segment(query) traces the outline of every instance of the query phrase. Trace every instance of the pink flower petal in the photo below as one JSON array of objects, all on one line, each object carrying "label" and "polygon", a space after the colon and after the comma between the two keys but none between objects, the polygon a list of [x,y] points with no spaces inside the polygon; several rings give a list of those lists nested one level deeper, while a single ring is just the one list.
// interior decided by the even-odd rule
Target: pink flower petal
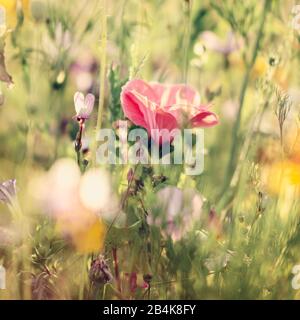
[{"label": "pink flower petal", "polygon": [[159,111],[158,113],[157,111],[155,118],[156,128],[153,129],[165,130],[161,132],[161,136],[158,137],[155,133],[156,131],[150,133],[153,140],[157,143],[162,144],[173,141],[172,132],[172,130],[177,129],[178,125],[177,121],[174,116],[169,113],[163,111]]},{"label": "pink flower petal", "polygon": [[135,79],[128,82],[127,83],[123,88],[123,91],[126,92],[133,92],[137,93],[137,94],[148,98],[148,100],[153,102],[157,104],[159,104],[159,98],[156,94],[156,93],[151,86],[151,85],[144,81],[139,79]]},{"label": "pink flower petal", "polygon": [[149,127],[144,118],[144,113],[140,110],[144,108],[142,104],[142,102],[138,100],[134,94],[130,92],[123,91],[121,95],[121,101],[123,109],[123,111],[126,117],[130,120],[136,125],[149,129]]},{"label": "pink flower petal", "polygon": [[212,112],[205,110],[207,111],[202,111],[190,119],[190,121],[193,127],[210,127],[218,124],[219,121],[218,120],[217,116]]},{"label": "pink flower petal", "polygon": [[94,95],[89,93],[89,95],[88,93],[85,99],[85,104],[86,112],[89,116],[90,115],[93,109],[95,100],[95,96]]},{"label": "pink flower petal", "polygon": [[196,105],[200,105],[200,96],[198,92],[192,87],[188,85],[184,84],[165,85],[157,83],[151,83],[151,86],[155,92],[156,95],[159,99],[160,105],[163,109],[166,106],[171,106],[175,104],[179,104],[183,103]]},{"label": "pink flower petal", "polygon": [[83,93],[79,92],[76,92],[74,95],[74,100],[75,110],[78,115],[82,109],[83,107],[84,109],[84,101],[85,101]]},{"label": "pink flower petal", "polygon": [[193,126],[208,127],[217,124],[218,120],[215,114],[207,110],[207,106],[200,106],[200,95],[196,90],[189,86],[184,84],[164,85],[157,83],[148,83],[142,80],[136,79],[130,81],[123,87],[121,95],[121,103],[125,116],[135,124],[145,128],[151,136],[153,140],[160,144],[171,140],[170,134],[163,133],[162,136],[158,136],[157,133],[152,133],[152,129],[164,129],[170,132],[178,127],[186,115],[191,121]]}]

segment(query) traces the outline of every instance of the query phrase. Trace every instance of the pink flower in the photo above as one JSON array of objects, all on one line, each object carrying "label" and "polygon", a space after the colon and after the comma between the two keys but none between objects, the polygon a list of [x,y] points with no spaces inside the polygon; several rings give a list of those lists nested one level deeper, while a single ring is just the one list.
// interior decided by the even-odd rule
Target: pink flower
[{"label": "pink flower", "polygon": [[82,92],[76,92],[74,96],[74,102],[75,106],[76,114],[75,118],[79,121],[80,120],[84,120],[88,119],[93,109],[95,100],[95,96],[92,94],[87,94],[85,98]]},{"label": "pink flower", "polygon": [[193,127],[208,127],[216,125],[218,122],[217,116],[207,109],[208,107],[200,104],[200,96],[198,92],[190,86],[182,84],[169,85],[165,85],[157,83],[148,83],[142,80],[136,79],[130,81],[123,87],[121,95],[121,103],[125,116],[135,124],[146,129],[153,140],[160,143],[164,143],[169,140],[169,136],[163,135],[159,138],[153,133],[152,129],[166,129],[171,131],[182,126],[187,121]]}]

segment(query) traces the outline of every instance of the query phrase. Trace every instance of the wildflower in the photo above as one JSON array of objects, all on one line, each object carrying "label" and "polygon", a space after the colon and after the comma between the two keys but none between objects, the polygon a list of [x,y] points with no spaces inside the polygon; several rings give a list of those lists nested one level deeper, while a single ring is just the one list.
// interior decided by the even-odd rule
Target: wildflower
[{"label": "wildflower", "polygon": [[94,83],[94,79],[96,74],[98,70],[98,67],[97,62],[93,55],[87,52],[84,52],[80,54],[78,59],[71,65],[70,70],[71,76],[75,83],[77,88],[81,91],[87,91],[89,90],[93,87]]},{"label": "wildflower", "polygon": [[64,30],[63,27],[62,23],[58,23],[55,27],[54,35],[50,37],[49,36],[44,38],[43,43],[45,50],[52,61],[54,63],[58,60],[60,56],[70,49],[72,44],[71,38],[71,34],[69,30]]},{"label": "wildflower", "polygon": [[4,8],[0,6],[0,37],[1,37],[5,34],[6,30],[6,13]]},{"label": "wildflower", "polygon": [[258,56],[255,62],[251,71],[251,77],[255,79],[256,78],[263,77],[261,76],[265,75],[268,69],[268,62],[266,58],[261,56]]},{"label": "wildflower", "polygon": [[142,80],[136,79],[130,81],[123,87],[121,95],[121,103],[125,116],[135,124],[146,129],[155,142],[161,144],[167,142],[170,138],[170,134],[163,134],[158,138],[154,129],[171,131],[183,125],[186,117],[189,124],[194,127],[209,127],[218,124],[217,115],[208,110],[208,106],[200,105],[200,96],[198,92],[191,87],[183,84],[168,85],[164,85],[157,83],[148,83]]},{"label": "wildflower", "polygon": [[200,219],[202,213],[203,197],[198,193],[192,189],[185,189],[183,190],[176,187],[168,186],[161,189],[157,194],[157,203],[154,205],[156,210],[152,212],[159,210],[165,214],[162,216],[149,216],[147,221],[151,224],[160,225],[165,226],[166,234],[170,236],[175,240],[181,239],[185,232],[189,231],[194,222]]},{"label": "wildflower", "polygon": [[235,36],[233,32],[229,32],[225,41],[224,41],[217,36],[214,32],[209,31],[205,31],[201,34],[200,38],[206,48],[212,51],[222,54],[226,57],[227,56],[233,52],[238,50],[242,48],[243,44],[242,40],[239,37],[239,39]]},{"label": "wildflower", "polygon": [[98,257],[91,262],[91,267],[89,271],[89,277],[92,282],[100,284],[105,284],[111,282],[113,279],[113,277],[106,259],[105,259],[103,255],[100,254]]},{"label": "wildflower", "polygon": [[5,29],[14,29],[16,25],[18,16],[18,10],[21,10],[24,15],[26,16],[28,15],[29,7],[29,0],[0,0],[0,7],[4,13],[5,19]]},{"label": "wildflower", "polygon": [[113,220],[117,214],[119,209],[118,201],[112,190],[109,174],[103,170],[99,169],[90,169],[82,177],[78,166],[74,160],[66,159],[60,159],[53,165],[48,173],[39,179],[32,185],[32,189],[40,191],[35,195],[51,217],[56,221],[57,231],[70,240],[78,252],[83,253],[94,252],[98,252],[102,249],[106,232],[106,226],[103,220]]},{"label": "wildflower", "polygon": [[76,92],[74,96],[74,102],[75,106],[76,114],[73,118],[77,119],[77,120],[79,124],[79,130],[77,134],[75,144],[75,148],[76,152],[80,152],[82,145],[82,139],[85,121],[87,120],[92,112],[94,105],[95,100],[95,96],[92,94],[88,94],[85,98],[82,92]]},{"label": "wildflower", "polygon": [[7,6],[10,6],[9,5],[6,1],[2,1],[0,0],[0,80],[6,83],[7,83],[8,87],[11,87],[13,84],[12,78],[6,69],[5,58],[4,50],[5,48],[5,38],[7,31]]},{"label": "wildflower", "polygon": [[74,246],[78,252],[84,254],[94,252],[100,252],[103,248],[106,231],[106,227],[102,220],[94,216],[93,223],[90,225],[85,227],[78,231],[71,234],[72,238],[72,242]]},{"label": "wildflower", "polygon": [[[110,196],[112,191],[110,187],[110,178],[106,171],[99,169],[91,169],[82,177],[79,191],[80,195],[80,199],[84,206],[89,209],[96,212],[101,211],[108,207],[110,203]],[[95,192],[95,190],[101,190],[101,192]]]},{"label": "wildflower", "polygon": [[93,94],[89,94],[85,97],[84,98],[84,94],[80,92],[76,92],[74,96],[74,101],[76,113],[75,119],[76,117],[77,121],[84,120],[88,119],[93,110],[95,100],[95,96]]},{"label": "wildflower", "polygon": [[239,104],[238,106],[238,101],[229,99],[224,102],[222,106],[222,113],[224,117],[225,118],[232,121],[236,119],[236,117],[238,110]]},{"label": "wildflower", "polygon": [[268,191],[275,194],[279,194],[281,192],[285,191],[294,187],[299,188],[300,182],[300,163],[292,159],[281,161],[277,161],[270,165],[264,167],[263,178],[267,185]]},{"label": "wildflower", "polygon": [[7,204],[11,204],[13,199],[16,195],[16,180],[14,179],[10,179],[12,180],[3,181],[5,182],[0,183],[0,202],[6,203]]}]

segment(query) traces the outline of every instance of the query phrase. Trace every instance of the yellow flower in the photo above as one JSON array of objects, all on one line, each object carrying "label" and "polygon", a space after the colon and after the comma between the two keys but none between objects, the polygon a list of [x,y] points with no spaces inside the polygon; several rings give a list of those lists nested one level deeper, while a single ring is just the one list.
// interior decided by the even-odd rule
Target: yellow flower
[{"label": "yellow flower", "polygon": [[260,56],[256,58],[256,60],[251,73],[251,76],[255,78],[263,76],[267,71],[268,67],[268,64],[265,58]]},{"label": "yellow flower", "polygon": [[84,254],[86,253],[99,252],[102,250],[104,242],[106,232],[106,228],[104,223],[102,221],[98,220],[94,223],[88,228],[71,235],[72,239],[72,241],[78,252]]},{"label": "yellow flower", "polygon": [[266,170],[267,180],[267,184],[268,188],[271,193],[278,194],[287,189],[290,188],[297,190],[300,185],[300,164],[290,160],[286,160],[284,161],[280,161],[273,164]]},{"label": "yellow flower", "polygon": [[242,68],[244,67],[244,63],[240,53],[241,52],[235,51],[231,53],[230,53],[228,57],[228,58],[230,65],[238,68]]},{"label": "yellow flower", "polygon": [[27,16],[29,11],[29,6],[30,0],[0,0],[0,7],[5,10],[6,26],[6,28],[11,29],[12,29],[16,26],[17,20],[17,12],[18,8],[21,8],[25,16]]},{"label": "yellow flower", "polygon": [[47,208],[47,211],[56,222],[56,232],[69,241],[79,253],[100,252],[103,246],[106,234],[106,226],[104,219],[111,221],[119,211],[119,205],[113,193],[109,173],[101,169],[90,169],[82,176],[76,161],[70,159],[59,159],[53,165],[47,173],[32,183],[32,189],[35,190],[35,196],[40,202],[41,206]]},{"label": "yellow flower", "polygon": [[[261,56],[258,56],[255,62],[251,71],[251,78],[254,79],[261,77],[266,74],[266,73],[268,69],[268,64],[267,59]],[[231,66],[233,66],[242,70],[244,70],[245,66],[241,55],[239,52],[234,52],[229,55],[228,59]]]},{"label": "yellow flower", "polygon": [[290,170],[290,180],[292,185],[298,185],[299,187],[300,183],[300,164],[293,164]]},{"label": "yellow flower", "polygon": [[263,170],[263,180],[266,181],[266,184],[268,192],[277,196],[278,200],[279,215],[283,222],[287,222],[293,211],[292,209],[295,199],[299,197],[300,193],[300,163],[295,162],[292,160],[282,160],[274,163]]}]

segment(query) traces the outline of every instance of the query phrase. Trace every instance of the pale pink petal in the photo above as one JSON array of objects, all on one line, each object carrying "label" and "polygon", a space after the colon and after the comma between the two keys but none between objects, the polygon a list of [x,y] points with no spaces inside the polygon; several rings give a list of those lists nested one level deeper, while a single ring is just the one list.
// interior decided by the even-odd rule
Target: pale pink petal
[{"label": "pale pink petal", "polygon": [[205,47],[209,49],[210,50],[223,54],[227,55],[234,51],[238,50],[239,49],[243,46],[243,41],[239,38],[237,38],[235,34],[233,32],[229,32],[225,41],[222,40],[214,33],[210,31],[206,31],[201,34],[201,38],[204,43]]},{"label": "pale pink petal", "polygon": [[151,86],[155,92],[155,94],[159,99],[159,103],[162,108],[166,106],[171,106],[175,104],[186,104],[199,105],[201,100],[198,92],[192,87],[188,85],[184,84],[167,85],[163,85],[158,83],[151,83]]},{"label": "pale pink petal", "polygon": [[94,95],[89,93],[89,95],[88,93],[85,99],[85,104],[86,112],[89,116],[90,115],[93,109],[95,100],[95,96]]},{"label": "pale pink petal", "polygon": [[214,32],[210,31],[204,31],[201,35],[201,39],[204,43],[204,44],[207,49],[219,52],[222,52],[223,50],[224,45],[220,39]]},{"label": "pale pink petal", "polygon": [[84,107],[84,99],[85,101],[83,93],[79,92],[76,92],[74,95],[74,102],[76,113],[79,114],[80,112]]}]

